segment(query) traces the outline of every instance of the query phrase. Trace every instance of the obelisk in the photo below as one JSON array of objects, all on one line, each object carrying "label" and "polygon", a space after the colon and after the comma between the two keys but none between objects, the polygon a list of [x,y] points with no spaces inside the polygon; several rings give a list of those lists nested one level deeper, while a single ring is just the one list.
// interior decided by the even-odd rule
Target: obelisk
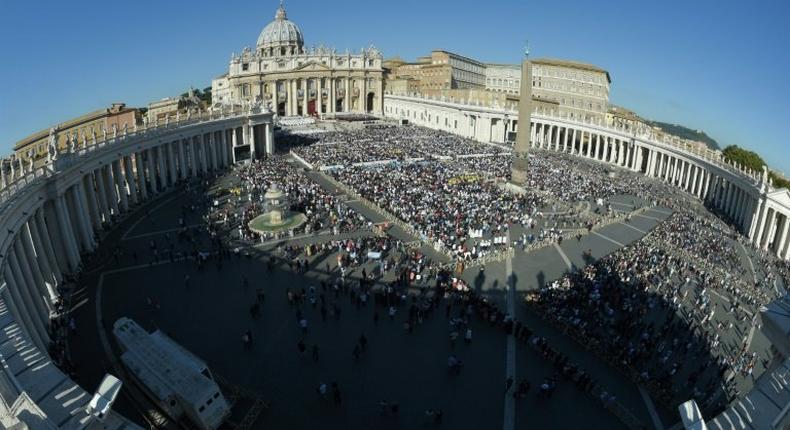
[{"label": "obelisk", "polygon": [[511,168],[511,181],[514,185],[523,186],[527,183],[528,165],[528,149],[530,144],[531,128],[532,96],[531,62],[526,57],[522,63],[520,93],[520,98],[518,108],[518,121],[516,141],[514,149],[514,155]]}]

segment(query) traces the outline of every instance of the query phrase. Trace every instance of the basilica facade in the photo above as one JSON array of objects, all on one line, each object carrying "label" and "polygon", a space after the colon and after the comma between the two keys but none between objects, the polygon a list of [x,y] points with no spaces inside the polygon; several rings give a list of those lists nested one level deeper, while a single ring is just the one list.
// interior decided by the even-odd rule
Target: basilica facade
[{"label": "basilica facade", "polygon": [[312,115],[329,116],[346,113],[367,113],[377,115],[383,114],[383,73],[381,52],[372,46],[353,54],[349,52],[341,53],[326,47],[306,48],[302,31],[295,23],[287,19],[286,11],[282,3],[276,12],[274,20],[265,27],[259,35],[255,49],[245,48],[240,55],[232,55],[227,73],[212,81],[212,97],[214,105],[259,104],[272,110],[279,116],[307,116]]}]

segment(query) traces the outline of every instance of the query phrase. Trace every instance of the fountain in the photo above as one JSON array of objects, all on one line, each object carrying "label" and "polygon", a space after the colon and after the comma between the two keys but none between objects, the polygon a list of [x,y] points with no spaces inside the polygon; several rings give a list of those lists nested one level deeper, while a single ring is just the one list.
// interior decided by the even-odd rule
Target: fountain
[{"label": "fountain", "polygon": [[295,229],[303,225],[306,221],[306,217],[303,213],[292,212],[288,210],[288,203],[284,193],[275,184],[264,194],[264,206],[266,212],[251,220],[248,227],[253,231],[260,234],[269,233],[273,233]]}]

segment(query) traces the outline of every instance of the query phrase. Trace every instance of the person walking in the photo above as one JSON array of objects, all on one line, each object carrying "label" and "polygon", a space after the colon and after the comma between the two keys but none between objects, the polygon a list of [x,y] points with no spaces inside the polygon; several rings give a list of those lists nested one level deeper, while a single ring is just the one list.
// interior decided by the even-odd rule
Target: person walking
[{"label": "person walking", "polygon": [[505,393],[507,393],[510,389],[512,386],[514,382],[514,380],[512,376],[510,376],[506,379],[505,388]]},{"label": "person walking", "polygon": [[340,390],[337,382],[332,382],[333,399],[334,399],[335,404],[340,405],[342,404],[342,398]]},{"label": "person walking", "polygon": [[365,351],[367,346],[368,342],[367,338],[362,334],[359,339],[359,343],[362,350],[363,351]]}]

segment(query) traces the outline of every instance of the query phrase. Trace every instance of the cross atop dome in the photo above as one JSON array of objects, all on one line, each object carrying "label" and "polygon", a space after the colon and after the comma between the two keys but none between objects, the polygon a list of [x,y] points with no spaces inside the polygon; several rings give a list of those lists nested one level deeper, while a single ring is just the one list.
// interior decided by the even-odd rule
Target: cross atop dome
[{"label": "cross atop dome", "polygon": [[276,12],[275,19],[276,20],[282,21],[283,20],[287,20],[286,10],[285,9],[283,0],[280,0],[279,6]]}]

